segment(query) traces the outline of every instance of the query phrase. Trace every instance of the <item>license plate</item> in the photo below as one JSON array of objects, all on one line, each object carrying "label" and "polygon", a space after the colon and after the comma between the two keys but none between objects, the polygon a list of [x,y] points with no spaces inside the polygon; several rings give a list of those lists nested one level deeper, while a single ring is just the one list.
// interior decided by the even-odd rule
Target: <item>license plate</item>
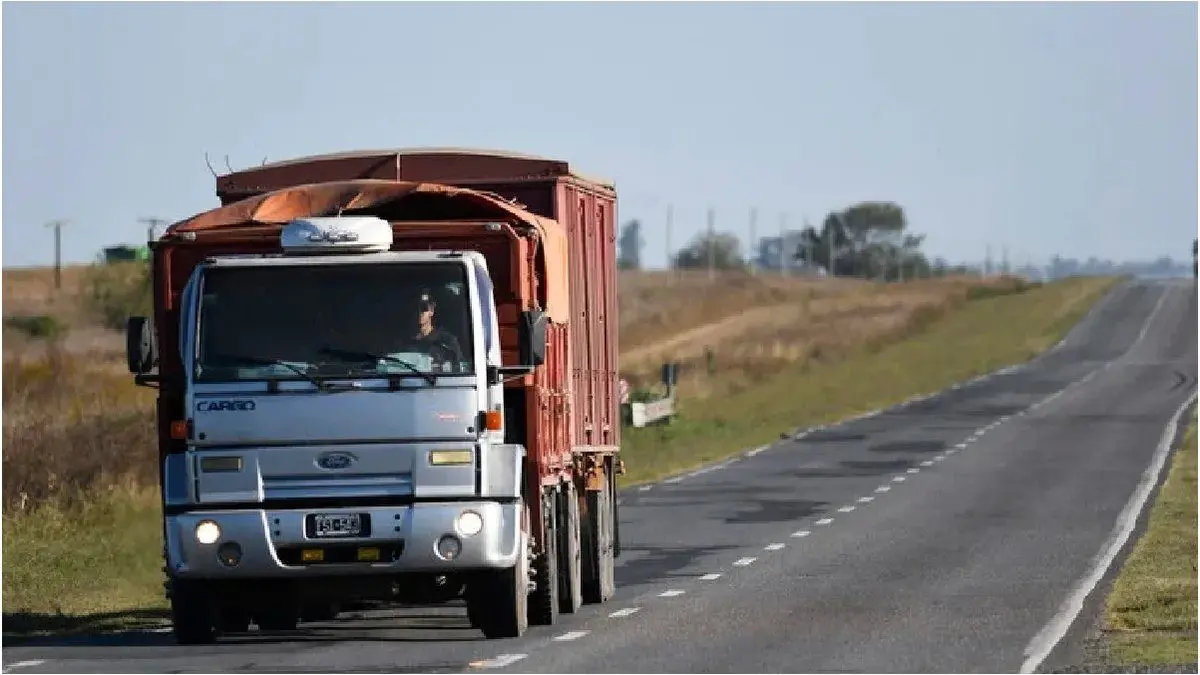
[{"label": "license plate", "polygon": [[313,514],[311,522],[311,528],[313,536],[321,538],[356,537],[362,535],[362,514]]}]

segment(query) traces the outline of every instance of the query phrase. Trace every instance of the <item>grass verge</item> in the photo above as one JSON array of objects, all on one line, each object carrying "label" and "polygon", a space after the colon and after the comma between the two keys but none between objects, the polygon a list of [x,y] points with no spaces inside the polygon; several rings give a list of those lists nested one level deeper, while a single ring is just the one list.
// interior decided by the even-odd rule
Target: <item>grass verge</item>
[{"label": "grass verge", "polygon": [[1121,569],[1106,603],[1108,662],[1115,664],[1153,666],[1197,663],[1197,418],[1194,410],[1190,423],[1173,458],[1170,471],[1151,510],[1147,528]]},{"label": "grass verge", "polygon": [[5,553],[3,575],[4,634],[51,632],[59,633],[86,632],[117,628],[129,629],[164,617],[166,604],[162,589],[160,508],[157,489],[126,484],[95,491],[92,499],[67,505],[48,503],[28,511],[17,511],[3,515],[3,548]]},{"label": "grass verge", "polygon": [[830,363],[807,363],[779,370],[777,375],[739,393],[700,401],[681,401],[681,416],[668,425],[623,431],[622,453],[627,469],[622,485],[647,483],[708,462],[719,460],[752,446],[779,439],[779,434],[794,428],[832,422],[851,415],[886,406],[915,395],[936,391],[968,378],[1027,360],[1058,342],[1117,281],[1112,278],[1074,278],[1015,294],[977,297],[897,343],[863,346]]}]

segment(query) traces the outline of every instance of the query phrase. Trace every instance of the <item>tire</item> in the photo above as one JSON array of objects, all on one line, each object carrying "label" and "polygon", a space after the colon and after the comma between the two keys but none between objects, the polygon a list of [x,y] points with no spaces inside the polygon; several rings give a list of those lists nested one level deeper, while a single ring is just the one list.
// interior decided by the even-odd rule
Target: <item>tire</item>
[{"label": "tire", "polygon": [[[597,491],[588,491],[587,498],[588,513],[586,530],[588,534],[584,542],[584,553],[587,563],[584,567],[583,590],[584,601],[592,604],[605,602],[612,597],[615,589],[615,562],[613,554],[613,504],[610,487],[606,485]],[[610,472],[608,480],[612,480]]]},{"label": "tire", "polygon": [[467,587],[468,617],[483,633],[487,639],[515,638],[522,636],[529,627],[529,600],[528,511],[526,515],[516,564],[510,568],[480,573]]},{"label": "tire", "polygon": [[215,642],[217,634],[214,608],[210,600],[210,595],[201,583],[177,579],[172,579],[167,583],[170,600],[173,636],[180,645],[209,644]]},{"label": "tire", "polygon": [[559,619],[559,541],[557,512],[558,508],[558,490],[550,489],[543,493],[541,500],[541,511],[544,524],[542,549],[534,564],[535,581],[536,587],[529,600],[529,624],[534,625],[554,625]]},{"label": "tire", "polygon": [[580,506],[578,495],[573,481],[566,484],[559,494],[559,512],[562,517],[559,521],[559,590],[560,612],[570,614],[577,612],[583,604],[582,591],[582,572]]}]

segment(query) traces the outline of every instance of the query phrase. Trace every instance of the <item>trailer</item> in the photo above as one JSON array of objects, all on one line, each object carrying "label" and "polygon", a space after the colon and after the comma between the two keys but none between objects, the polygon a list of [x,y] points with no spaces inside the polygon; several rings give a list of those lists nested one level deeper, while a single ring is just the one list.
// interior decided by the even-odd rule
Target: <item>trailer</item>
[{"label": "trailer", "polygon": [[518,637],[530,623],[548,625],[587,602],[605,602],[615,592],[614,559],[619,553],[616,504],[620,425],[616,371],[615,189],[574,174],[562,162],[484,153],[416,153],[436,160],[414,166],[398,151],[390,164],[410,171],[363,171],[381,162],[378,153],[351,153],[267,165],[217,178],[222,206],[173,224],[153,246],[154,316],[130,318],[126,356],[137,383],[157,387],[165,566],[175,634],[180,643],[204,642],[257,625],[272,630],[293,628],[307,607],[394,596],[396,589],[448,577],[462,582],[470,621],[489,638]]}]

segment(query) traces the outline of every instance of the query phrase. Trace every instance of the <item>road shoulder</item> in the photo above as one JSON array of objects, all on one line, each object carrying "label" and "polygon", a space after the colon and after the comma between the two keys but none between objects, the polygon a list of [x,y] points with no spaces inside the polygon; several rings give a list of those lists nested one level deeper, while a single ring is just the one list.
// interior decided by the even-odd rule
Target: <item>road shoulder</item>
[{"label": "road shoulder", "polygon": [[[1196,405],[1193,401],[1189,413],[1180,417],[1168,465],[1154,491],[1149,506],[1139,516],[1134,534],[1121,550],[1117,560],[1088,599],[1074,625],[1037,672],[1048,673],[1197,673],[1195,612],[1196,530],[1196,464],[1197,460]],[[1153,573],[1169,573],[1181,565],[1163,564],[1164,554],[1180,545],[1166,545],[1180,525],[1180,512],[1191,514],[1191,530],[1184,522],[1181,529],[1191,533],[1191,560],[1182,562],[1182,567],[1191,567],[1192,585],[1163,585],[1161,579],[1152,579]],[[1168,607],[1186,603],[1190,592],[1192,625],[1174,626]],[[1191,653],[1181,658],[1180,652]]]}]

